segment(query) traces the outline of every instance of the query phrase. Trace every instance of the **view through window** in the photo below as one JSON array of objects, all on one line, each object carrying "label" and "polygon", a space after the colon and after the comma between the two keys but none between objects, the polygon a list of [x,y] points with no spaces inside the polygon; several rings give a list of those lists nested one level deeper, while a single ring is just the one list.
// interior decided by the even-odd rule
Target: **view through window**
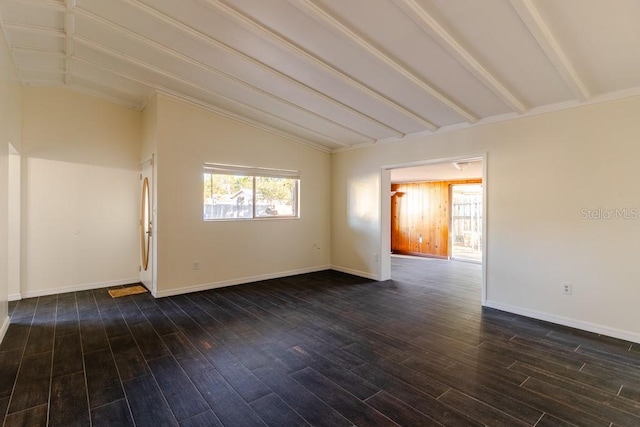
[{"label": "view through window", "polygon": [[298,217],[299,212],[299,172],[294,171],[211,164],[205,164],[203,176],[204,186],[204,209],[203,216],[204,220],[224,220],[266,218]]}]

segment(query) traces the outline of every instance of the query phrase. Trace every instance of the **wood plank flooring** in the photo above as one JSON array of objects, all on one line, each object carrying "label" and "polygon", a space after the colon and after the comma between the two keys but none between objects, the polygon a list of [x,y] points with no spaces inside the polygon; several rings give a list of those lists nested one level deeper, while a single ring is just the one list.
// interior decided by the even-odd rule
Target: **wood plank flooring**
[{"label": "wood plank flooring", "polygon": [[314,426],[388,425],[419,426],[640,426],[640,345],[480,307],[480,266],[468,263],[393,257],[393,281],[376,282],[332,271],[328,271],[155,300],[148,293],[112,299],[105,289],[27,299],[10,304],[11,324],[0,348],[0,412],[3,426]]}]

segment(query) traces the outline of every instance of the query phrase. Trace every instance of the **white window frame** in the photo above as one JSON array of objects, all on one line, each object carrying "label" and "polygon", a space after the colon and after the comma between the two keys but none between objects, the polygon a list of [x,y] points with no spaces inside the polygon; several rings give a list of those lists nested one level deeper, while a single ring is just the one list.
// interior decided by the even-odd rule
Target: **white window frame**
[{"label": "white window frame", "polygon": [[[213,218],[204,218],[203,212],[203,220],[207,222],[212,221],[236,221],[259,220],[292,219],[296,219],[300,218],[300,172],[295,170],[275,169],[211,163],[204,163],[203,170],[203,174],[231,175],[238,176],[248,176],[253,178],[252,205],[252,213],[251,217]],[[294,195],[295,199],[293,205],[294,211],[293,215],[256,216],[257,197],[256,190],[256,178],[281,178],[295,180],[295,191]]]}]

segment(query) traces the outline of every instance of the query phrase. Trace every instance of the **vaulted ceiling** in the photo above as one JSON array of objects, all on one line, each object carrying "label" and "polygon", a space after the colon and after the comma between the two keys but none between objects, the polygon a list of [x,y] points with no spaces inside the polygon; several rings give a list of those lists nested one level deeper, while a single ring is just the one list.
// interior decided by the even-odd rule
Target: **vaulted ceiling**
[{"label": "vaulted ceiling", "polygon": [[0,0],[0,20],[22,82],[27,85],[65,86],[141,110],[156,91],[172,95],[326,150],[400,140],[408,134],[433,132],[640,94],[640,0],[171,0]]}]

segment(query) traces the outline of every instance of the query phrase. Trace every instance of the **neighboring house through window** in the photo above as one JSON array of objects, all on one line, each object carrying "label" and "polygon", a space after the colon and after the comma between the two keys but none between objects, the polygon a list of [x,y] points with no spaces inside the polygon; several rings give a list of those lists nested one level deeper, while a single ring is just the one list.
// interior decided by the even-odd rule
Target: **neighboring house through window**
[{"label": "neighboring house through window", "polygon": [[206,163],[204,167],[203,179],[204,183],[204,205],[203,220],[222,220],[276,218],[299,218],[299,185],[300,177],[298,171],[215,164]]}]

